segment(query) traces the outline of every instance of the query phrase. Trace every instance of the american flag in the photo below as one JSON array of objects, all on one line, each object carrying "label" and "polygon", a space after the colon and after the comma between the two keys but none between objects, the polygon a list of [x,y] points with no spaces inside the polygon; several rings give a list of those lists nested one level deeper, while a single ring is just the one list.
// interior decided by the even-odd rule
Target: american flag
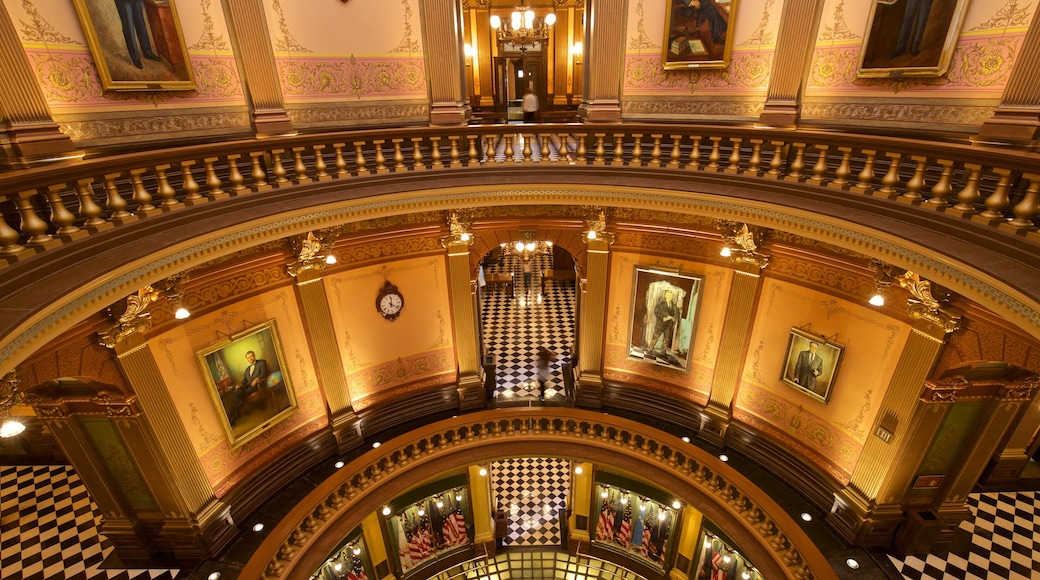
[{"label": "american flag", "polygon": [[632,523],[631,517],[632,515],[631,502],[625,504],[624,518],[616,537],[617,543],[624,547],[628,547],[631,541]]},{"label": "american flag", "polygon": [[642,533],[642,538],[640,548],[640,553],[645,557],[649,557],[648,552],[651,539],[651,527],[648,522],[645,521]]},{"label": "american flag", "polygon": [[413,564],[419,562],[425,558],[427,553],[422,537],[423,535],[418,524],[409,524],[409,533],[407,546],[410,558]]},{"label": "american flag", "polygon": [[367,580],[367,576],[360,558],[355,558],[352,563],[350,571],[347,576],[347,580]]},{"label": "american flag", "polygon": [[610,541],[613,536],[613,514],[609,507],[607,498],[604,497],[596,529],[595,539],[599,541]]},{"label": "american flag", "polygon": [[432,555],[434,551],[433,542],[430,526],[430,521],[428,515],[424,515],[420,517],[418,529],[418,535],[420,536],[421,544],[423,551],[423,558],[426,558]]},{"label": "american flag", "polygon": [[722,569],[723,563],[723,556],[720,551],[715,551],[712,557],[712,571],[711,580],[726,580],[726,570]]},{"label": "american flag", "polygon": [[444,520],[442,529],[442,533],[447,544],[453,546],[467,543],[467,534],[465,524],[465,518],[462,512],[461,503],[456,503],[455,508]]},{"label": "american flag", "polygon": [[413,566],[414,562],[411,556],[411,550],[412,546],[410,541],[407,536],[405,529],[405,519],[403,516],[398,519],[397,525],[398,533],[399,556],[402,564],[402,568],[406,570]]}]

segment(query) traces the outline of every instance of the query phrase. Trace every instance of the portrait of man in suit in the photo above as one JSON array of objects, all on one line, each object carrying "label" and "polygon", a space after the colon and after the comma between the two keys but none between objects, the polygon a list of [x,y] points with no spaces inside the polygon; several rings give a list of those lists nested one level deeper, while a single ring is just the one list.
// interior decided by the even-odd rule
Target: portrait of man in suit
[{"label": "portrait of man in suit", "polygon": [[832,388],[844,348],[821,337],[806,333],[794,327],[791,334],[781,377],[783,382],[802,391],[806,394],[823,402],[827,402]]},{"label": "portrait of man in suit", "polygon": [[819,344],[815,342],[811,342],[806,350],[799,353],[797,362],[795,366],[794,381],[805,388],[815,391],[817,386],[817,377],[821,374],[823,361],[821,357],[817,353],[819,349]]},{"label": "portrait of man in suit", "polygon": [[266,360],[256,358],[255,352],[251,350],[246,352],[245,357],[248,363],[242,379],[234,391],[232,405],[228,419],[233,427],[240,414],[240,408],[245,398],[265,387],[268,375],[268,364]]}]

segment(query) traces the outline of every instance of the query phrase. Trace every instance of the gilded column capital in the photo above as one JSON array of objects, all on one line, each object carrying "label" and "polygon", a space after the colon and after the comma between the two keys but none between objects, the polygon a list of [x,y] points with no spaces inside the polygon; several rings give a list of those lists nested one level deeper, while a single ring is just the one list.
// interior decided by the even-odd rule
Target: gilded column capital
[{"label": "gilded column capital", "polygon": [[470,212],[468,210],[448,211],[447,220],[449,234],[440,238],[440,245],[445,249],[469,247],[473,245],[475,237],[471,234],[469,230],[471,226]]},{"label": "gilded column capital", "polygon": [[607,215],[604,209],[597,207],[584,207],[585,217],[585,234],[582,238],[583,242],[589,247],[589,251],[606,251],[609,246],[613,244],[616,238],[615,234],[606,231],[607,223]]},{"label": "gilded column capital", "polygon": [[98,333],[100,344],[108,348],[115,348],[118,343],[135,334],[142,333],[151,328],[151,314],[146,310],[149,306],[160,298],[160,292],[151,286],[146,286],[108,309],[108,314],[115,322],[106,329]]},{"label": "gilded column capital", "polygon": [[290,240],[295,257],[295,259],[287,263],[287,271],[290,276],[298,278],[304,273],[310,271],[323,271],[329,263],[335,263],[335,258],[331,252],[332,246],[338,234],[338,230],[332,229],[318,231],[317,235],[313,232],[309,232],[304,236],[296,236]]},{"label": "gilded column capital", "polygon": [[722,251],[722,255],[728,257],[736,264],[746,264],[756,267],[761,271],[769,264],[770,256],[757,250],[762,243],[768,231],[755,227],[750,227],[745,223],[741,223],[724,220],[715,220],[715,227],[721,234],[726,244]]},{"label": "gilded column capital", "polygon": [[937,325],[947,334],[959,329],[961,317],[944,308],[950,299],[950,293],[940,286],[929,281],[910,271],[906,271],[905,273],[895,278],[896,282],[911,293],[911,297],[907,299],[909,316],[913,319],[925,321]]}]

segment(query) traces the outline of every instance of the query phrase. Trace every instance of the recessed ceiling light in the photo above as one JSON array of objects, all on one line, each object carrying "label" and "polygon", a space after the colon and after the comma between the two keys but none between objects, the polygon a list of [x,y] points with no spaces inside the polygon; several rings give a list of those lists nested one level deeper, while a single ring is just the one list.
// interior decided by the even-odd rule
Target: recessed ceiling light
[{"label": "recessed ceiling light", "polygon": [[728,455],[724,454],[721,454],[717,457],[724,462],[728,462],[729,458]]},{"label": "recessed ceiling light", "polygon": [[207,580],[217,580],[221,577],[221,573],[217,571],[213,572],[207,576]]},{"label": "recessed ceiling light", "polygon": [[858,561],[852,558],[850,558],[846,560],[846,564],[849,568],[854,570],[859,568],[859,565]]},{"label": "recessed ceiling light", "polygon": [[255,532],[261,532],[264,528],[264,524],[262,523],[256,523],[251,529]]},{"label": "recessed ceiling light", "polygon": [[683,436],[681,439],[682,441],[686,443],[690,443],[691,439],[687,436]]},{"label": "recessed ceiling light", "polygon": [[377,448],[381,446],[381,442],[375,441],[377,442],[373,442],[372,447],[373,448]]},{"label": "recessed ceiling light", "polygon": [[809,522],[813,520],[813,519],[812,515],[806,512],[804,512],[800,514],[801,519],[806,522]]},{"label": "recessed ceiling light", "polygon": [[345,463],[342,461],[337,461],[334,465],[336,469],[340,469],[340,468],[344,467]]}]

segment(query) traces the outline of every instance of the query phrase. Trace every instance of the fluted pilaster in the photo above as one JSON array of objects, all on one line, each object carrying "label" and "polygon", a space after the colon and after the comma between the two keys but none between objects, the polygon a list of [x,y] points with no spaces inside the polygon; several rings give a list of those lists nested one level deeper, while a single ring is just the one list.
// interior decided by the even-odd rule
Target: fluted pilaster
[{"label": "fluted pilaster", "polygon": [[350,395],[336,338],[323,280],[315,269],[299,273],[296,289],[302,314],[315,356],[315,361],[320,384],[329,409],[330,421],[341,453],[359,445],[362,441],[357,417],[352,408]]},{"label": "fluted pilaster", "polygon": [[698,436],[718,445],[722,445],[726,428],[730,419],[732,400],[740,377],[746,338],[754,315],[761,278],[758,269],[753,266],[747,266],[748,270],[735,270],[727,306],[726,321],[720,342],[719,352],[707,410],[707,415]]},{"label": "fluted pilaster", "polygon": [[420,7],[431,100],[431,125],[460,125],[465,124],[470,114],[469,106],[466,102],[465,80],[461,72],[463,63],[462,46],[462,17],[457,0],[420,0]]},{"label": "fluted pilaster", "polygon": [[586,278],[583,285],[583,296],[581,302],[579,342],[579,367],[580,375],[577,392],[577,403],[582,406],[597,408],[601,405],[602,375],[602,353],[604,344],[605,314],[609,267],[609,241],[602,238],[587,241],[587,259]]},{"label": "fluted pilaster", "polygon": [[800,100],[803,85],[811,59],[824,2],[823,0],[789,0],[784,2],[765,104],[758,123],[773,126],[788,126],[797,124],[800,114]]},{"label": "fluted pilaster", "polygon": [[9,143],[0,147],[0,167],[24,167],[45,162],[66,159],[77,154],[71,139],[60,131],[58,125],[53,122],[47,102],[6,8],[0,7],[0,62],[4,63],[3,82],[0,82],[0,126],[6,125],[4,132]]},{"label": "fluted pilaster", "polygon": [[276,64],[268,30],[262,0],[226,0],[229,25],[245,84],[252,113],[254,129],[257,136],[281,135],[294,132],[292,123],[286,113]]},{"label": "fluted pilaster", "polygon": [[1001,104],[995,112],[992,118],[985,122],[974,140],[982,144],[995,143],[1034,147],[1040,144],[1040,75],[1035,74],[1040,68],[1040,11],[1036,11],[1027,32],[1025,39],[1015,61],[1005,88]]},{"label": "fluted pilaster", "polygon": [[453,316],[455,323],[455,341],[459,372],[459,389],[460,405],[462,409],[478,408],[483,407],[485,399],[480,375],[481,371],[478,340],[476,311],[469,257],[469,246],[465,243],[447,245],[448,275]]},{"label": "fluted pilaster", "polygon": [[621,122],[620,98],[622,70],[624,59],[624,26],[627,12],[624,0],[597,0],[589,3],[586,24],[585,38],[588,44],[589,61],[597,63],[595,67],[585,66],[585,117],[588,122]]}]

